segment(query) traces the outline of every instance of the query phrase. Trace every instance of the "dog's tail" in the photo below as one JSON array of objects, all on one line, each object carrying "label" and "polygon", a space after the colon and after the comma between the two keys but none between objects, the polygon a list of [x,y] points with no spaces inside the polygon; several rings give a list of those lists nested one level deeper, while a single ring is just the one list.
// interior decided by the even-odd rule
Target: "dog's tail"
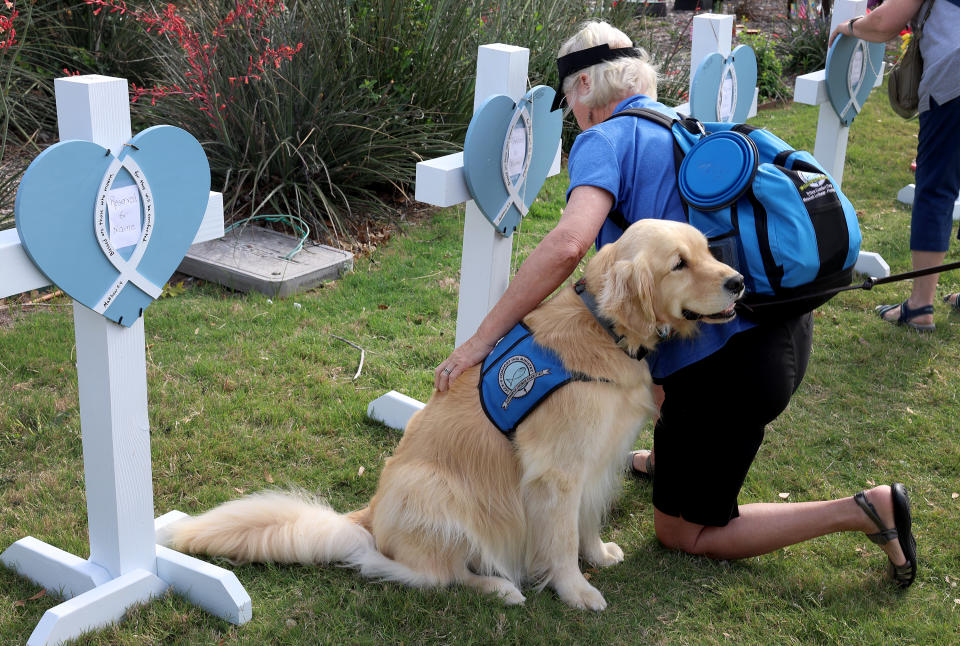
[{"label": "dog's tail", "polygon": [[428,577],[386,557],[377,550],[373,536],[362,524],[365,517],[364,510],[348,515],[338,514],[324,502],[305,495],[277,492],[263,492],[223,504],[203,514],[173,522],[159,532],[158,541],[176,550],[225,557],[235,562],[267,562],[313,564],[335,563],[357,568],[363,576],[375,579],[396,581],[418,587],[430,584]]}]

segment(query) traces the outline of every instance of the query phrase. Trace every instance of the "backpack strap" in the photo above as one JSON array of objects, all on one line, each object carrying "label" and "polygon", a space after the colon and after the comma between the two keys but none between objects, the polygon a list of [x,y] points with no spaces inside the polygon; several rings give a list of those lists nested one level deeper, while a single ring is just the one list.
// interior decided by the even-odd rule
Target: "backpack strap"
[{"label": "backpack strap", "polygon": [[621,231],[625,231],[631,225],[618,207],[615,206],[607,215],[607,219],[617,226]]},{"label": "backpack strap", "polygon": [[[673,132],[673,125],[677,124],[696,135],[705,135],[706,131],[700,121],[692,118],[680,115],[675,118],[663,112],[650,108],[628,108],[610,116],[606,121],[623,116],[630,116],[643,119],[657,124]],[[616,204],[606,218],[623,231],[627,229],[630,224]],[[678,141],[674,138],[674,154],[675,168],[678,172],[685,155]],[[687,213],[687,206],[684,201],[683,206],[685,214]]]},{"label": "backpack strap", "polygon": [[791,154],[797,151],[791,149],[787,149],[776,154],[771,162],[776,166],[785,167],[785,163]]}]

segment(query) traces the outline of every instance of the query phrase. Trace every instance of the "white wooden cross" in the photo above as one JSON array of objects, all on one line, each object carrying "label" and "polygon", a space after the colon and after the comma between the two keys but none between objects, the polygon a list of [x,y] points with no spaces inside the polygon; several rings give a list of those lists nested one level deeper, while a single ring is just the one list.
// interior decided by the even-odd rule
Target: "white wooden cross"
[{"label": "white wooden cross", "polygon": [[[466,202],[459,298],[455,344],[459,346],[473,335],[486,315],[505,291],[509,283],[512,237],[503,237],[497,232],[471,199],[463,174],[463,152],[417,163],[415,197],[419,201],[437,206],[448,207]],[[527,90],[528,49],[504,44],[492,44],[479,47],[474,102],[475,112],[491,94],[505,94],[517,102]],[[391,391],[368,404],[368,416],[401,431],[411,416],[425,404],[395,391]],[[557,154],[548,177],[560,172],[559,141]]]},{"label": "white wooden cross", "polygon": [[[714,53],[718,53],[725,57],[729,56],[732,50],[732,37],[734,25],[734,15],[705,13],[693,17],[688,93],[692,92],[694,78],[700,65],[706,57]],[[747,118],[757,115],[758,88],[754,88],[753,100]],[[675,110],[686,115],[690,114],[690,102],[676,106]]]},{"label": "white wooden cross", "polygon": [[[803,104],[820,106],[814,153],[815,157],[835,180],[838,186],[842,183],[849,132],[849,126],[842,125],[839,117],[829,101],[826,79],[826,69],[798,76],[795,83],[794,101]],[[830,34],[840,24],[853,17],[865,14],[867,4],[867,0],[836,0],[832,12]],[[854,268],[857,272],[876,277],[890,276],[889,266],[877,252],[861,251]],[[875,86],[882,84],[882,67]]]},{"label": "white wooden cross", "polygon": [[[8,567],[68,600],[46,611],[27,642],[29,646],[57,644],[120,619],[129,607],[160,595],[170,588],[213,614],[238,625],[251,619],[251,599],[232,572],[155,544],[155,530],[185,515],[175,510],[154,520],[146,375],[144,324],[142,317],[126,329],[74,301],[73,309],[77,356],[77,366],[90,547],[90,558],[85,560],[31,537],[21,539],[2,552],[0,560]],[[55,79],[59,139],[89,140],[111,150],[119,150],[131,137],[127,81],[93,75]],[[0,232],[0,298],[50,285],[49,280],[33,265],[21,246],[16,229]],[[204,219],[194,243],[223,236],[222,194],[211,192]],[[77,213],[77,217],[90,217],[94,214]]]}]

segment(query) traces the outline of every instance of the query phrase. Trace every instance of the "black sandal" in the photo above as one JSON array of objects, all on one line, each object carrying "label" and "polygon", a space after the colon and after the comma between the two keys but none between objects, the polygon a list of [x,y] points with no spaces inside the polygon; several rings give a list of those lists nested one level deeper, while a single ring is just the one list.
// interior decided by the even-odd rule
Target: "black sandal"
[{"label": "black sandal", "polygon": [[[934,311],[933,305],[926,305],[913,309],[909,308],[906,300],[900,304],[884,305],[877,306],[875,310],[882,320],[895,325],[902,326],[906,326],[921,332],[931,332],[935,331],[935,324],[922,324],[914,323],[913,319],[919,316],[926,315],[932,315]],[[894,319],[886,319],[885,314],[899,307],[900,311],[898,318]]]},{"label": "black sandal", "polygon": [[[951,293],[943,297],[943,302],[950,306],[951,310],[952,311],[960,313],[960,294],[955,293]],[[950,298],[955,296],[955,300],[951,301]]]},{"label": "black sandal", "polygon": [[634,477],[645,480],[652,480],[654,476],[653,451],[650,451],[645,462],[645,470],[637,469],[634,465],[634,456],[642,451],[633,451],[629,453],[630,465],[630,472]]},{"label": "black sandal", "polygon": [[891,487],[895,526],[893,529],[885,527],[874,506],[867,499],[865,493],[861,491],[854,496],[854,500],[878,528],[879,532],[866,535],[871,541],[881,546],[893,540],[897,539],[906,559],[904,564],[898,566],[889,561],[888,571],[895,584],[901,588],[909,587],[915,580],[917,567],[916,548],[916,542],[912,530],[912,519],[909,498],[903,484],[895,483]]}]

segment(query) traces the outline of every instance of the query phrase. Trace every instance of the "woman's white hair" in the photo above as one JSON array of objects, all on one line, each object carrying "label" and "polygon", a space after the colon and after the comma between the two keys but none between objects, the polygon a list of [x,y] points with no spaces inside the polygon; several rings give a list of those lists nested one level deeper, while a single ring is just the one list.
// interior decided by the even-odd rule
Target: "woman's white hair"
[{"label": "woman's white hair", "polygon": [[[581,73],[587,74],[590,81],[590,93],[580,96],[579,100],[589,108],[597,108],[636,94],[643,94],[653,99],[657,99],[657,70],[646,51],[641,49],[642,57],[626,57],[598,63],[569,76],[563,82],[561,92],[575,96],[571,91]],[[557,57],[607,43],[612,48],[633,47],[633,42],[623,32],[607,23],[600,21],[589,21],[582,24],[576,34],[562,44]]]}]

